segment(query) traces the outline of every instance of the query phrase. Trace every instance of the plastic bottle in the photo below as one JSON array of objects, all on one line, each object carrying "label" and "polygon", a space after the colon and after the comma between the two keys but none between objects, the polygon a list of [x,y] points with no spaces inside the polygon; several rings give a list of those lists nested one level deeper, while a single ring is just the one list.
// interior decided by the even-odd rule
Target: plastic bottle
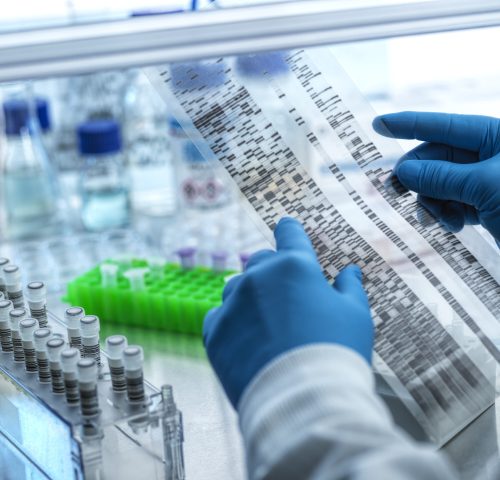
[{"label": "plastic bottle", "polygon": [[26,238],[54,233],[60,223],[58,208],[58,196],[57,181],[50,167],[46,153],[41,140],[38,135],[39,130],[33,124],[28,101],[24,99],[17,98],[4,101],[3,106],[7,144],[2,170],[3,176],[3,188],[7,236],[13,238]]},{"label": "plastic bottle", "polygon": [[120,227],[127,225],[129,220],[129,191],[128,180],[125,173],[123,156],[121,152],[122,143],[119,123],[113,120],[95,120],[80,124],[77,129],[79,147],[79,151],[85,162],[84,168],[80,180],[80,190],[82,198],[82,222],[85,228],[92,231],[101,231],[105,229]]}]

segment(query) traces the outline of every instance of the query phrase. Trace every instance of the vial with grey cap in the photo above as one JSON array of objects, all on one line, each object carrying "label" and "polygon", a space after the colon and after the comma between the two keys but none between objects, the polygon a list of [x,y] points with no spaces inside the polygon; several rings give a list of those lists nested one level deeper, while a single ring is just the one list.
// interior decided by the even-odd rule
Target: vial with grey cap
[{"label": "vial with grey cap", "polygon": [[76,348],[81,351],[82,346],[81,337],[80,320],[85,316],[85,312],[83,308],[76,306],[66,308],[64,316],[66,324],[68,336],[68,341],[71,347]]},{"label": "vial with grey cap", "polygon": [[70,348],[62,351],[60,355],[61,366],[62,366],[66,400],[69,406],[77,406],[80,402],[80,397],[78,381],[78,369],[77,365],[80,358],[80,353],[78,349],[74,348]]},{"label": "vial with grey cap", "polygon": [[94,315],[86,315],[80,319],[80,326],[82,341],[82,358],[90,358],[94,359],[100,368],[101,364],[99,338],[100,323],[98,317]]},{"label": "vial with grey cap", "polygon": [[8,259],[4,257],[0,257],[0,292],[4,294],[5,297],[6,295],[6,286],[4,277],[3,268],[9,263],[9,259]]},{"label": "vial with grey cap", "polygon": [[46,345],[48,341],[52,336],[52,332],[50,328],[45,327],[40,329],[35,330],[33,335],[34,339],[38,374],[38,378],[40,383],[50,383],[50,373],[49,364]]},{"label": "vial with grey cap", "polygon": [[128,343],[126,337],[121,335],[114,335],[106,338],[106,349],[108,357],[108,363],[111,376],[112,388],[114,392],[121,393],[126,392],[127,388],[123,358],[123,352],[126,347],[127,349]]},{"label": "vial with grey cap", "polygon": [[38,320],[40,328],[45,328],[48,324],[46,302],[46,298],[47,294],[45,284],[42,282],[31,282],[27,285],[26,296],[31,316],[32,317]]},{"label": "vial with grey cap", "polygon": [[143,359],[144,361],[143,349],[139,346],[133,345],[123,349],[123,358],[127,388],[127,396],[129,401],[134,403],[143,402],[145,399],[144,380],[143,373]]},{"label": "vial with grey cap", "polygon": [[24,356],[25,367],[27,372],[37,372],[37,364],[35,347],[34,340],[34,333],[38,328],[38,323],[36,319],[32,318],[27,318],[19,322],[20,333],[21,337]]},{"label": "vial with grey cap", "polygon": [[65,391],[62,368],[60,358],[62,352],[65,348],[65,343],[63,339],[57,337],[49,340],[46,345],[49,359],[49,365],[52,389],[52,392],[56,394],[63,394]]},{"label": "vial with grey cap", "polygon": [[3,269],[3,275],[6,287],[6,291],[8,299],[12,301],[15,308],[19,308],[24,307],[24,300],[21,281],[21,275],[20,270],[18,266],[11,264],[7,264]]},{"label": "vial with grey cap", "polygon": [[13,352],[13,347],[11,331],[10,324],[10,312],[13,308],[13,303],[9,300],[0,300],[0,340],[1,348],[3,352]]},{"label": "vial with grey cap", "polygon": [[82,415],[86,417],[92,417],[99,414],[99,409],[97,383],[98,371],[98,367],[96,361],[91,358],[83,358],[77,362],[78,373],[81,411]]},{"label": "vial with grey cap", "polygon": [[20,335],[20,322],[27,317],[27,312],[25,308],[16,308],[11,310],[9,314],[11,331],[13,345],[14,357],[14,362],[24,362],[24,353],[21,336]]}]

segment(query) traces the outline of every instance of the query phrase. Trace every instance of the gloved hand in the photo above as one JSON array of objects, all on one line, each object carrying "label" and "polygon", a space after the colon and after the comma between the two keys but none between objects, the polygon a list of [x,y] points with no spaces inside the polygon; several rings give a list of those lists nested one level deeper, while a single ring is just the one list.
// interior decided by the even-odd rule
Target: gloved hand
[{"label": "gloved hand", "polygon": [[360,268],[354,265],[348,266],[339,273],[333,286],[328,283],[323,274],[310,241],[299,222],[290,218],[283,218],[277,225],[274,233],[276,241],[277,251],[263,250],[251,255],[244,273],[231,279],[224,289],[222,306],[210,311],[205,318],[203,337],[208,356],[232,404],[236,408],[243,391],[260,369],[277,356],[294,348],[313,343],[333,343],[345,346],[359,353],[367,362],[371,362],[374,330],[367,297],[363,289]]},{"label": "gloved hand", "polygon": [[458,232],[467,224],[480,224],[490,232],[498,243],[500,238],[500,120],[489,117],[470,115],[458,115],[435,113],[403,112],[377,117],[373,123],[374,130],[383,135],[404,139],[417,139],[426,142],[412,150],[401,158],[395,169],[395,173],[402,184],[407,188],[419,193],[418,200],[448,231]]}]

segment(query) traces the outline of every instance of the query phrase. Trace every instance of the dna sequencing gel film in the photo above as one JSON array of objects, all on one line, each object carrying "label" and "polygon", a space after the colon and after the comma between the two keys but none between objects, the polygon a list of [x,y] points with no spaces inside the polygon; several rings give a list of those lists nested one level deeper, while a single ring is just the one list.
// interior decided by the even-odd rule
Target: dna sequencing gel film
[{"label": "dna sequencing gel film", "polygon": [[[221,58],[181,65],[150,68],[147,73],[150,79],[187,132],[197,132],[192,141],[208,161],[220,162],[242,193],[249,214],[271,243],[273,229],[281,216],[292,216],[301,221],[310,236],[327,279],[331,281],[344,266],[356,262],[362,269],[376,328],[374,367],[404,403],[431,439],[441,446],[493,403],[500,341],[500,272],[497,247],[472,226],[459,234],[446,233],[417,203],[414,195],[390,184],[392,168],[403,153],[396,141],[375,135],[370,124],[375,115],[327,48],[284,52],[288,75],[273,71],[260,55],[253,56],[254,67],[261,70],[259,87],[245,80],[237,70],[235,58]],[[281,119],[271,109],[269,99],[280,105]]]}]

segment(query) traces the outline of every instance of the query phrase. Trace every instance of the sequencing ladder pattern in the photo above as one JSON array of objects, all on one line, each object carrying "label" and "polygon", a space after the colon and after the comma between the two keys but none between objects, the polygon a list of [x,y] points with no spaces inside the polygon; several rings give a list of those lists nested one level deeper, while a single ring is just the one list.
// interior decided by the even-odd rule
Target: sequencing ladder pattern
[{"label": "sequencing ladder pattern", "polygon": [[[394,243],[418,269],[441,295],[453,309],[456,314],[461,318],[495,359],[500,362],[500,352],[493,342],[484,333],[474,320],[451,293],[408,245],[384,222],[373,211],[351,185],[337,165],[322,146],[314,132],[309,129],[307,124],[293,106],[286,98],[286,94],[271,80],[272,85],[280,99],[287,107],[290,114],[294,114],[294,120],[309,142],[318,152],[328,165],[330,171],[361,210],[380,231]],[[381,158],[380,154],[371,148],[366,148],[365,150],[372,158]],[[464,259],[469,264],[476,259],[468,251]],[[487,271],[483,269],[481,275],[488,275]],[[360,144],[361,140],[353,142],[357,145]],[[381,183],[379,188],[385,189]],[[457,238],[453,235],[451,236],[458,242]],[[408,193],[407,197],[412,198]]]},{"label": "sequencing ladder pattern", "polygon": [[[413,214],[415,210],[415,201],[409,192],[395,196],[385,188],[382,179],[391,173],[380,168],[370,169],[370,164],[383,157],[375,146],[367,137],[343,102],[317,68],[313,68],[304,51],[298,51],[286,59],[292,71],[316,105],[321,114],[325,117],[334,132],[343,143],[373,185],[390,205],[397,212],[421,235],[461,278],[496,318],[500,318],[500,304],[497,300],[500,294],[500,286],[495,280],[453,234],[445,231],[437,225],[432,228],[422,225]],[[474,331],[475,328],[472,324],[468,326]],[[484,335],[477,335],[484,341]],[[495,356],[498,361],[498,350]]]},{"label": "sequencing ladder pattern", "polygon": [[[180,83],[174,86],[175,95],[218,159],[233,177],[244,195],[270,228],[274,227],[276,220],[284,214],[292,214],[300,219],[310,235],[326,275],[330,279],[347,264],[356,262],[363,268],[368,279],[367,288],[373,303],[377,330],[376,351],[403,383],[433,426],[445,417],[449,428],[460,418],[471,417],[490,403],[491,386],[486,378],[391,267],[366,243],[334,208],[283,142],[279,134],[267,120],[244,87],[239,85],[231,75],[223,86],[215,90],[202,87],[195,90],[184,88]],[[171,82],[167,72],[162,72],[165,82]],[[410,322],[415,318],[419,318],[418,324]]]}]

